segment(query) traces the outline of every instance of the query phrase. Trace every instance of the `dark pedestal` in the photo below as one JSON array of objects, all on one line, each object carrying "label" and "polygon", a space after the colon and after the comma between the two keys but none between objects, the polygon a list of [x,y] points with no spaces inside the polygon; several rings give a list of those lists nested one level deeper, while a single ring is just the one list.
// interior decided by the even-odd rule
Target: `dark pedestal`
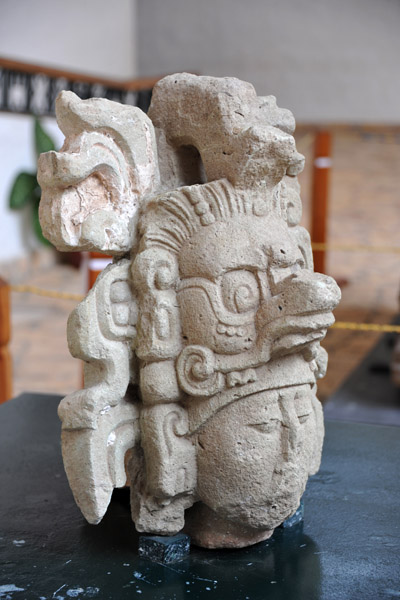
[{"label": "dark pedestal", "polygon": [[59,445],[60,425],[56,413],[59,397],[25,394],[0,407],[0,598],[13,600],[126,599],[176,600],[206,598],[218,600],[290,600],[369,600],[397,598],[400,594],[400,525],[399,508],[400,486],[400,428],[328,422],[322,467],[319,474],[310,479],[305,495],[305,523],[289,529],[277,529],[273,537],[267,541],[243,550],[215,551],[192,548],[190,556],[180,563],[163,566],[138,557],[138,536],[130,517],[126,490],[117,490],[107,513],[100,526],[91,526],[85,522],[74,502],[63,470]]},{"label": "dark pedestal", "polygon": [[139,556],[159,563],[168,564],[179,562],[188,557],[190,550],[191,541],[189,536],[183,533],[179,533],[173,536],[139,535],[138,552]]}]

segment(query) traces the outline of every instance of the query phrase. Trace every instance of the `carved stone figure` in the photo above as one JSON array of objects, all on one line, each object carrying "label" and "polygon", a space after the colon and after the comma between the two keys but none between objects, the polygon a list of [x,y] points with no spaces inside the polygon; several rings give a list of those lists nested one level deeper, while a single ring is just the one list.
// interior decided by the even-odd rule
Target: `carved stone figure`
[{"label": "carved stone figure", "polygon": [[81,100],[71,92],[62,92],[57,101],[57,120],[66,137],[63,149],[40,156],[39,180],[43,193],[40,212],[44,233],[61,250],[95,250],[114,255],[114,261],[100,276],[92,290],[70,316],[67,335],[72,355],[85,361],[85,388],[66,397],[60,404],[64,464],[75,499],[89,523],[99,523],[107,508],[113,488],[130,484],[132,517],[139,532],[174,534],[185,529],[197,544],[207,547],[242,547],[264,539],[297,508],[309,475],[318,471],[323,437],[322,408],[316,397],[316,380],[326,372],[327,356],[319,343],[334,320],[332,313],[341,295],[333,278],[314,273],[309,235],[300,224],[301,203],[296,175],[303,169],[304,159],[296,150],[293,134],[295,124],[291,112],[278,108],[274,96],[258,97],[252,85],[235,79],[176,74],[165,78],[155,86],[148,117],[138,109],[101,99]]}]

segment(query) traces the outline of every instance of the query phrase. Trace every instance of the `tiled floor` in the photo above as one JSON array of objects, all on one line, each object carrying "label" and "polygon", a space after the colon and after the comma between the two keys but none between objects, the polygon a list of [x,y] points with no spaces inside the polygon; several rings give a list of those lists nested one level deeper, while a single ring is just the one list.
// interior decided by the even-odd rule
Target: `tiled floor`
[{"label": "tiled floor", "polygon": [[[400,134],[353,129],[335,132],[334,142],[329,225],[329,240],[333,243],[382,245],[400,247],[399,237],[400,227],[399,193]],[[54,299],[13,292],[12,297],[12,317],[13,337],[11,347],[14,363],[14,395],[26,390],[65,394],[80,386],[81,372],[79,363],[69,356],[65,332],[67,318],[74,305],[74,301]],[[348,284],[343,290],[343,300],[336,312],[337,320],[365,322],[389,323],[398,310],[398,293],[400,281],[400,254],[334,251],[329,253],[328,272],[336,278],[347,278]],[[325,398],[335,390],[377,340],[380,334],[333,330],[328,333],[324,344],[330,355],[328,373],[319,386],[321,399]],[[11,283],[27,283],[50,289],[79,293],[84,293],[84,276],[68,266],[54,266],[51,253],[42,253],[29,261],[12,265],[0,265],[0,274],[7,277]],[[312,157],[312,135],[305,129],[297,134],[298,149],[306,155],[307,165],[301,178],[305,225],[309,220],[309,194]]]}]

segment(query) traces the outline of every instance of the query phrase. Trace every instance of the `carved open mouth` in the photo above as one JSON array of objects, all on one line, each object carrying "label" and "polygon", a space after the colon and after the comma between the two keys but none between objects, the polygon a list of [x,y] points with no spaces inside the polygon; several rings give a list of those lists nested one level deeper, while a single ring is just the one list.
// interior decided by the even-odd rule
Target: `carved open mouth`
[{"label": "carved open mouth", "polygon": [[318,341],[324,338],[327,330],[335,321],[333,314],[330,310],[329,312],[310,312],[297,315],[292,315],[283,317],[267,324],[264,328],[259,336],[257,344],[262,350],[266,345],[273,346],[275,350],[279,349],[283,350],[292,351],[298,350],[302,347],[312,342]]}]

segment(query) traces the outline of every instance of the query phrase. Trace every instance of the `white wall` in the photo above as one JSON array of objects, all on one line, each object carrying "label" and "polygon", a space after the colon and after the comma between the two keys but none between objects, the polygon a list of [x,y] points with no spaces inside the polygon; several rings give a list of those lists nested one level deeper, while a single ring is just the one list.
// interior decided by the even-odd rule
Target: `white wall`
[{"label": "white wall", "polygon": [[400,47],[400,0],[146,0],[138,0],[138,63],[139,75],[149,75],[187,70],[215,76],[235,76],[253,83],[260,95],[273,94],[277,96],[278,104],[291,109],[299,122],[400,122],[400,84],[399,69]]},{"label": "white wall", "polygon": [[[113,78],[130,79],[136,76],[136,0],[4,0],[0,0],[0,56],[8,58]],[[26,225],[27,215],[12,212],[7,207],[9,190],[15,175],[22,170],[34,171],[36,167],[33,148],[32,117],[0,113],[0,262],[19,257],[27,252],[32,243]],[[47,119],[42,122],[61,146],[62,136],[53,119]]]},{"label": "white wall", "polygon": [[41,64],[115,78],[133,78],[136,71],[135,9],[136,0],[0,0],[0,56]]},{"label": "white wall", "polygon": [[[33,119],[26,116],[0,113],[0,149],[1,153],[0,168],[0,262],[23,256],[33,248],[39,246],[33,233],[30,221],[30,206],[21,211],[12,211],[8,209],[8,198],[14,178],[20,171],[35,172],[36,168],[33,135]],[[62,145],[63,135],[58,128],[54,119],[42,119],[43,126],[56,143],[58,147]]]},{"label": "white wall", "polygon": [[[66,0],[0,0],[0,56],[52,65],[62,68],[119,78],[129,78],[139,75],[147,76],[186,70],[219,76],[231,75],[253,82],[259,94],[275,94],[280,105],[292,109],[298,122],[400,122],[400,81],[398,63],[400,55],[400,1],[394,0]],[[30,118],[0,114],[0,262],[23,254],[25,250],[20,216],[6,209],[8,191],[15,174],[22,169],[35,169]]]}]

